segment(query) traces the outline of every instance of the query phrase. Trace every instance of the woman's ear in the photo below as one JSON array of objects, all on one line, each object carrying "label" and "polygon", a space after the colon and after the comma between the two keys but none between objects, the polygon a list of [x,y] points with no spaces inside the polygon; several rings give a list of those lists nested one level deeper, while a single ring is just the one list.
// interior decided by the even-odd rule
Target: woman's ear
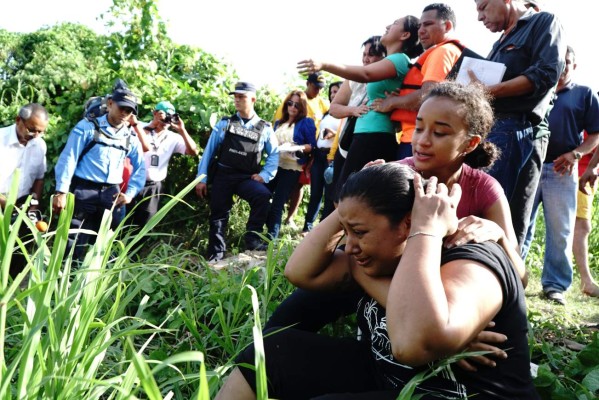
[{"label": "woman's ear", "polygon": [[466,154],[472,152],[480,143],[482,139],[480,135],[475,135],[471,137],[470,138],[466,147],[465,152]]},{"label": "woman's ear", "polygon": [[411,33],[409,32],[405,32],[405,31],[401,33],[401,40],[404,41],[408,40],[411,36]]},{"label": "woman's ear", "polygon": [[403,229],[402,230],[406,233],[406,237],[409,232],[411,228],[411,212],[410,212],[406,214],[400,224]]}]

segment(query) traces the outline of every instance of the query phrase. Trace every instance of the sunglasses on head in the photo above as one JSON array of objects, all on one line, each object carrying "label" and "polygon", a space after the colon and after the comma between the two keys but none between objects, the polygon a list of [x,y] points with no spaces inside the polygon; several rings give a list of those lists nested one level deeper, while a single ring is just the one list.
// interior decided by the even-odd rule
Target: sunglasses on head
[{"label": "sunglasses on head", "polygon": [[300,107],[300,103],[292,101],[293,100],[289,100],[288,102],[287,100],[287,106],[292,107],[294,107],[299,110]]}]

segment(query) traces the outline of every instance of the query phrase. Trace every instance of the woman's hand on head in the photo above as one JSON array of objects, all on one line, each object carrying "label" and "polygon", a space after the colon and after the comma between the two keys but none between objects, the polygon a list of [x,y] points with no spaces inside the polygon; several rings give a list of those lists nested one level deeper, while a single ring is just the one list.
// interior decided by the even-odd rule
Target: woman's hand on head
[{"label": "woman's hand on head", "polygon": [[415,174],[414,179],[415,199],[411,215],[411,232],[425,232],[436,236],[443,237],[453,234],[456,230],[458,225],[458,220],[456,214],[457,206],[461,197],[461,187],[457,184],[453,184],[450,190],[444,183],[438,183],[437,177],[431,177],[428,182],[426,189],[423,185],[423,179],[419,174]]},{"label": "woman's hand on head", "polygon": [[496,223],[490,220],[473,216],[469,216],[459,220],[456,232],[446,238],[444,245],[446,248],[450,248],[462,245],[469,242],[480,243],[485,241],[489,241],[499,242],[505,234],[502,228]]},{"label": "woman's hand on head", "polygon": [[323,63],[312,59],[306,59],[308,60],[303,60],[299,62],[298,61],[297,68],[301,74],[309,74],[317,72],[322,70],[323,66]]}]

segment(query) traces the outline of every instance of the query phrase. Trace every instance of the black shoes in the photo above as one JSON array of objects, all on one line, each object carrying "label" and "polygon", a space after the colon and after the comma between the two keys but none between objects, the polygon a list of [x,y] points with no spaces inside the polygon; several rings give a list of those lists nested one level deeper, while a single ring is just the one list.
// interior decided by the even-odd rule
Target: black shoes
[{"label": "black shoes", "polygon": [[264,251],[268,250],[268,244],[258,239],[253,239],[251,240],[247,240],[246,243],[246,250],[255,251]]}]

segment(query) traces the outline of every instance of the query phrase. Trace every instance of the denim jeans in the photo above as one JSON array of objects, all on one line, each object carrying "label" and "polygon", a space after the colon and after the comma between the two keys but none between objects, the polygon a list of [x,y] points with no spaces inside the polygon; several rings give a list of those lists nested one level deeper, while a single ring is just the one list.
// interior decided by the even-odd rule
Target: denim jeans
[{"label": "denim jeans", "polygon": [[519,175],[510,204],[512,222],[518,243],[518,247],[522,248],[527,235],[528,229],[533,211],[533,205],[539,182],[543,163],[546,155],[549,138],[545,136],[533,140],[533,150],[529,160],[525,163]]},{"label": "denim jeans", "polygon": [[517,117],[498,118],[487,138],[487,140],[498,147],[501,153],[499,158],[487,172],[492,176],[500,183],[511,206],[512,198],[520,172],[528,160],[533,150],[533,131],[531,123],[523,116]]},{"label": "denim jeans", "polygon": [[524,245],[522,249],[523,258],[527,256],[534,234],[534,223],[538,210],[539,205],[542,201],[546,228],[545,241],[545,251],[543,269],[541,280],[544,291],[553,290],[566,291],[572,283],[573,269],[572,258],[572,248],[576,209],[578,182],[577,165],[573,170],[571,175],[561,175],[553,171],[553,163],[545,163],[542,167],[541,177],[535,198],[531,222]]},{"label": "denim jeans", "polygon": [[271,238],[274,239],[278,237],[281,225],[283,211],[285,205],[289,199],[292,192],[298,181],[300,175],[300,171],[278,168],[276,176],[274,179],[269,185],[273,193],[272,203],[270,209],[266,222],[268,233]]},{"label": "denim jeans", "polygon": [[303,228],[304,231],[309,231],[311,230],[320,210],[322,203],[322,198],[326,188],[326,183],[324,179],[324,172],[328,166],[327,156],[328,148],[326,152],[322,149],[315,149],[313,156],[314,160],[310,172],[311,172],[310,177],[311,181],[310,186],[310,200],[308,205]]}]

